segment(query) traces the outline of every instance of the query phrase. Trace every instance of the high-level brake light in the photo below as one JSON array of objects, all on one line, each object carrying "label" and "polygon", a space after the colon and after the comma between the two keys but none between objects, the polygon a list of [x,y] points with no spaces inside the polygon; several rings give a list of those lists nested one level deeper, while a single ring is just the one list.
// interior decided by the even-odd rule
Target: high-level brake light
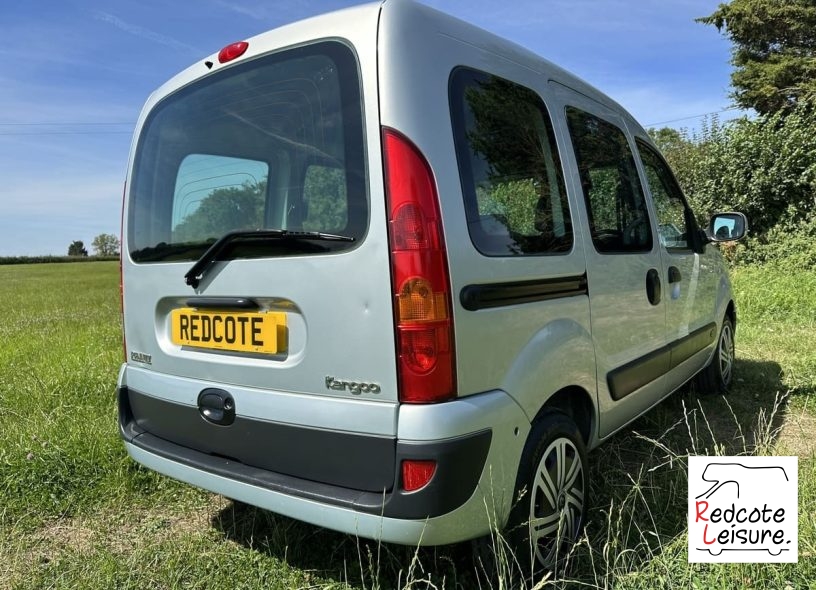
[{"label": "high-level brake light", "polygon": [[233,60],[243,55],[248,48],[248,42],[244,41],[240,41],[231,44],[221,49],[218,55],[218,61],[223,64]]}]

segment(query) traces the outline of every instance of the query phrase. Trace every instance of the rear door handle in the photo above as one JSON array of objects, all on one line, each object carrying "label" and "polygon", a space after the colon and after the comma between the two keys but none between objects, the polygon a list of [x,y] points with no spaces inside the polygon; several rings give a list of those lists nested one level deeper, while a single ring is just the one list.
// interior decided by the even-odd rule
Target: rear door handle
[{"label": "rear door handle", "polygon": [[655,269],[651,269],[647,272],[646,283],[647,296],[651,305],[655,306],[659,304],[661,300],[661,284],[658,271]]},{"label": "rear door handle", "polygon": [[671,266],[668,269],[668,282],[671,284],[678,283],[682,281],[682,276],[680,271],[677,267]]}]

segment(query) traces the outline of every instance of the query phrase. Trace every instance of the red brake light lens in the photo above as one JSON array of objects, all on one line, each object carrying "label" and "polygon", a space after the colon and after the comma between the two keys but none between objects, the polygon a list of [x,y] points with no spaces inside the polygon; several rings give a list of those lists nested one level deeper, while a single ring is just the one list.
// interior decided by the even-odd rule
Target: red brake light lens
[{"label": "red brake light lens", "polygon": [[218,55],[218,61],[223,64],[233,60],[243,55],[248,48],[248,42],[244,41],[240,41],[231,44],[221,49]]},{"label": "red brake light lens", "polygon": [[414,144],[394,130],[385,128],[383,132],[383,144],[389,217],[389,235],[397,344],[400,401],[411,403],[430,403],[448,400],[455,396],[455,382],[453,326],[451,314],[451,291],[438,196],[431,168]]},{"label": "red brake light lens", "polygon": [[402,477],[403,489],[408,492],[416,491],[426,486],[432,478],[436,469],[436,462],[432,460],[404,460],[402,463]]},{"label": "red brake light lens", "polygon": [[394,213],[393,228],[394,238],[395,242],[394,247],[401,250],[416,250],[428,247],[428,239],[423,222],[423,217],[420,211],[414,203],[405,203]]}]

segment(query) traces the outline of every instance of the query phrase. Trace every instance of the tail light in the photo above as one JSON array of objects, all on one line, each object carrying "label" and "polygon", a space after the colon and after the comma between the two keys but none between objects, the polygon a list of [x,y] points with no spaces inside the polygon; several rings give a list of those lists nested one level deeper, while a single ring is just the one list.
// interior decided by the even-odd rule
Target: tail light
[{"label": "tail light", "polygon": [[383,141],[393,291],[400,401],[411,403],[430,403],[448,400],[455,396],[454,342],[451,309],[451,290],[438,196],[431,168],[419,150],[406,138],[392,129],[383,128]]}]

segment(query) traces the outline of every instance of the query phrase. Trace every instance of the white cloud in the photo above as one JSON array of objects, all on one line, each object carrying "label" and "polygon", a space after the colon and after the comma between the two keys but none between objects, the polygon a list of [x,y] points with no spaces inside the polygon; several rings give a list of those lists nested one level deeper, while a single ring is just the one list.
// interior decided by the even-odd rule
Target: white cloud
[{"label": "white cloud", "polygon": [[[128,151],[141,97],[133,97],[131,106],[105,95],[107,91],[94,87],[58,85],[45,77],[36,82],[0,75],[0,164],[0,255],[65,254],[71,241],[82,238],[87,244],[99,233],[118,233],[122,191]],[[64,123],[94,123],[98,125],[72,126]],[[63,123],[62,125],[33,125],[29,123]],[[122,125],[99,125],[101,123],[126,123]]]},{"label": "white cloud", "polygon": [[114,15],[104,12],[99,11],[94,14],[96,19],[109,24],[125,32],[174,49],[191,53],[197,56],[202,55],[202,51],[188,44],[166,35],[161,34],[146,28],[126,22]]},{"label": "white cloud", "polygon": [[632,86],[607,87],[606,92],[626,109],[642,124],[646,127],[650,126],[695,129],[699,127],[703,116],[715,113],[722,122],[744,115],[744,111],[734,110],[724,110],[731,108],[728,100],[714,92],[702,95],[698,92],[686,92],[675,87],[656,85],[648,86],[644,85]]},{"label": "white cloud", "polygon": [[105,175],[55,175],[37,179],[27,178],[5,183],[0,196],[0,217],[4,223],[15,217],[42,215],[91,219],[120,208],[124,173],[120,176],[113,174]]},{"label": "white cloud", "polygon": [[[543,37],[549,32],[556,29],[564,33],[577,37],[601,31],[614,32],[624,31],[646,33],[654,24],[644,17],[655,9],[648,3],[636,3],[626,0],[606,0],[602,2],[595,0],[518,0],[510,4],[496,2],[492,0],[428,0],[429,4],[440,10],[453,14],[460,18],[501,34],[516,30],[537,32]],[[671,7],[661,5],[664,12]]]},{"label": "white cloud", "polygon": [[[267,1],[257,2],[218,0],[213,0],[213,4],[218,7],[255,20],[264,22],[272,25],[301,19],[309,15],[332,10],[326,6],[322,8],[315,6],[311,0],[291,0],[285,3],[280,2],[272,3]],[[349,0],[348,5],[355,4]]]},{"label": "white cloud", "polygon": [[32,82],[4,75],[0,71],[0,86],[3,90],[0,94],[0,123],[52,122],[64,122],[121,123],[131,121],[135,124],[141,102],[148,96],[126,97],[120,100],[113,100],[109,95],[111,90],[100,91],[99,87],[85,87],[81,85],[68,86],[48,82],[46,78],[41,78],[42,81]]},{"label": "white cloud", "polygon": [[123,177],[67,175],[34,180],[28,179],[5,185],[0,194],[0,256],[55,254],[65,254],[71,241],[79,239],[85,241],[87,247],[94,236],[103,233],[119,234],[121,201]]},{"label": "white cloud", "polygon": [[236,2],[228,2],[221,0],[215,0],[214,4],[221,8],[255,20],[265,21],[269,20],[273,10],[269,7],[264,5],[256,5],[240,4]]}]

